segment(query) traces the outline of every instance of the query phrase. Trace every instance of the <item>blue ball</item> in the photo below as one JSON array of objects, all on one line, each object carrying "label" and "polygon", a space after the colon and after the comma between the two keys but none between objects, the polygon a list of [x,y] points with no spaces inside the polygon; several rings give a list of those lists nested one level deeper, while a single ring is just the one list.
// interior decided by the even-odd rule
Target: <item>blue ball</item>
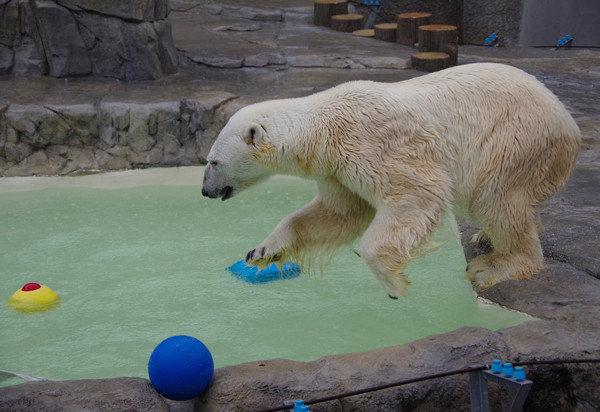
[{"label": "blue ball", "polygon": [[148,371],[150,380],[155,389],[164,397],[174,400],[188,400],[200,395],[206,390],[212,379],[214,371],[214,364],[212,356],[207,347],[199,340],[189,336],[180,335],[168,338],[161,342],[153,351],[148,362]]}]

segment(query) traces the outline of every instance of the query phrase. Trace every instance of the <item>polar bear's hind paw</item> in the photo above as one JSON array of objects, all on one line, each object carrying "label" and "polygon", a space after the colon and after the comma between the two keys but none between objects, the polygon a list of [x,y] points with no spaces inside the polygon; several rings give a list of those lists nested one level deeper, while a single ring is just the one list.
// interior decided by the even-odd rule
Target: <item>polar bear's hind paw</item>
[{"label": "polar bear's hind paw", "polygon": [[541,259],[533,259],[527,256],[519,255],[499,255],[491,253],[479,256],[472,260],[467,267],[467,277],[476,287],[487,288],[506,280],[522,280],[529,279],[543,268]]}]

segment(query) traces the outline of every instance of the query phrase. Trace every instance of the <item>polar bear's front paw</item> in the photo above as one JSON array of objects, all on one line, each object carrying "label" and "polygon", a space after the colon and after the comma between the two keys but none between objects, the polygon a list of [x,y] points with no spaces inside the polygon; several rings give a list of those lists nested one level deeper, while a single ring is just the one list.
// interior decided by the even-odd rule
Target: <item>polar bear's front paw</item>
[{"label": "polar bear's front paw", "polygon": [[245,259],[248,264],[252,266],[265,267],[272,263],[280,261],[282,257],[282,251],[271,251],[265,246],[250,250],[247,254]]}]

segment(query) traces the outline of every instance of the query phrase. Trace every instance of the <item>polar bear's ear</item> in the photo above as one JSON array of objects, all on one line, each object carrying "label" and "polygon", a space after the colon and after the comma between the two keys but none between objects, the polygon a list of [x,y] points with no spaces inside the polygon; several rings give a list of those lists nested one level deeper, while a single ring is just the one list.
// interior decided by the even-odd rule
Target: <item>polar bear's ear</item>
[{"label": "polar bear's ear", "polygon": [[242,135],[242,138],[244,142],[250,145],[255,145],[262,135],[264,130],[259,124],[253,123],[248,126],[244,131]]}]

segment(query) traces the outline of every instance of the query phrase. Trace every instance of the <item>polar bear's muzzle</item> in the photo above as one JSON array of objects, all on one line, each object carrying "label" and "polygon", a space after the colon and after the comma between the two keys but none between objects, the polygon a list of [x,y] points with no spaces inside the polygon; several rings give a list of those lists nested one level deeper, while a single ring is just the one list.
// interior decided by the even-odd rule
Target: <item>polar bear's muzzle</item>
[{"label": "polar bear's muzzle", "polygon": [[202,187],[202,195],[211,199],[220,198],[224,201],[232,197],[234,193],[234,187],[210,165],[206,167]]},{"label": "polar bear's muzzle", "polygon": [[229,199],[233,194],[233,187],[229,186],[226,186],[219,190],[213,190],[209,191],[203,187],[202,192],[203,196],[211,198],[221,198],[223,201]]}]

